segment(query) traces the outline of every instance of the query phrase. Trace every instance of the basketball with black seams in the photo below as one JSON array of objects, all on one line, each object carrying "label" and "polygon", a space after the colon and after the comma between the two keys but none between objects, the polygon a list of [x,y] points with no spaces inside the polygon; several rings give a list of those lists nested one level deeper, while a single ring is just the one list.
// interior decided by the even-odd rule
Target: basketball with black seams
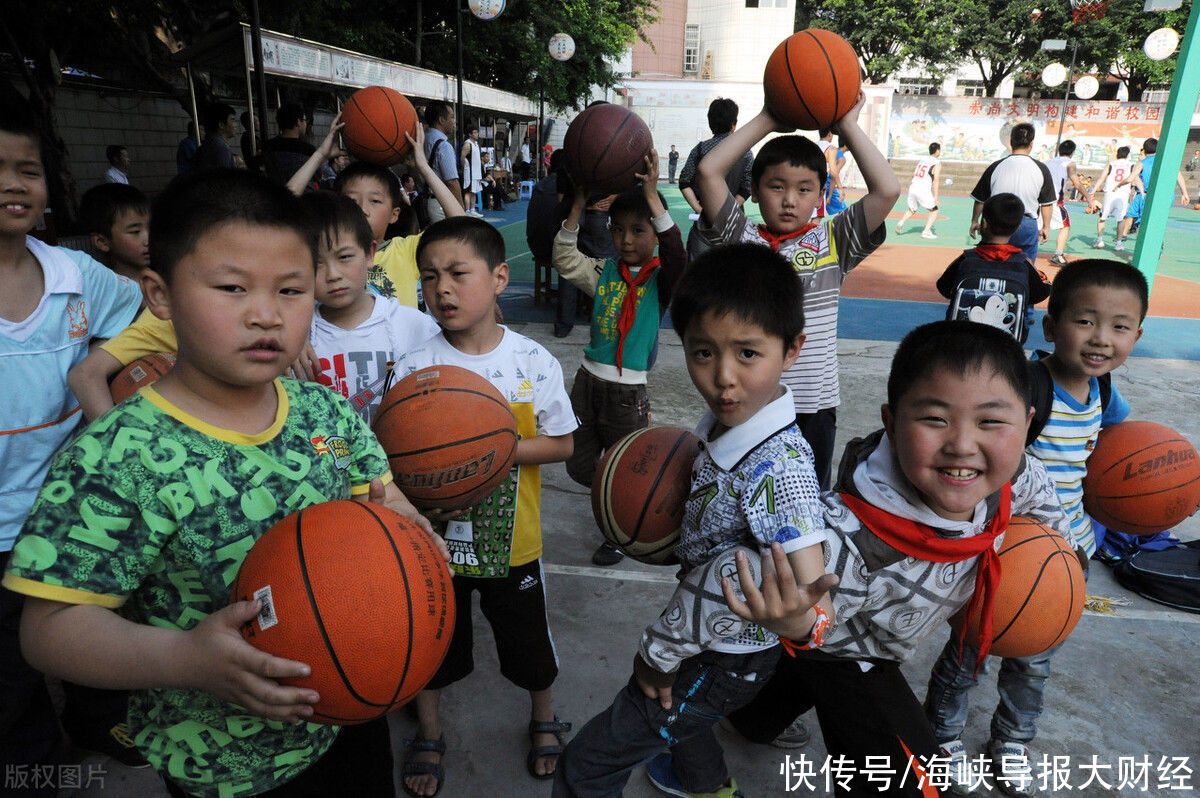
[{"label": "basketball with black seams", "polygon": [[284,684],[316,690],[319,697],[311,722],[345,726],[378,718],[413,699],[435,674],[447,651],[454,628],[456,611],[450,572],[428,533],[387,507],[348,499],[316,504],[289,515],[267,530],[247,553],[233,584],[231,602],[262,600],[261,612],[241,630],[245,640],[263,652],[309,665],[309,677],[279,679]]},{"label": "basketball with black seams", "polygon": [[[1001,570],[999,583],[993,598],[993,637],[990,654],[1001,657],[1024,657],[1042,653],[1066,639],[1079,621],[1084,607],[1085,585],[1083,570],[1077,555],[1064,538],[1052,529],[1031,519],[1017,516],[1012,518],[998,553]],[[966,625],[965,640],[973,645],[977,644],[980,618],[979,610],[967,619],[969,604],[950,619],[956,635]]]},{"label": "basketball with black seams", "polygon": [[638,115],[622,106],[610,103],[602,103],[585,109],[571,122],[565,135],[563,148],[566,167],[573,180],[591,190],[608,194],[620,192],[633,186],[637,175],[646,173],[645,158],[653,147],[653,139],[648,126]]},{"label": "basketball with black seams", "polygon": [[862,81],[862,72],[856,52],[846,40],[832,31],[810,28],[795,33],[779,44],[768,58],[763,80],[766,107],[774,118],[788,126],[806,130],[830,128],[850,110],[858,100]]},{"label": "basketball with black seams", "polygon": [[348,151],[357,158],[383,166],[390,166],[400,163],[410,152],[411,146],[405,137],[406,133],[416,139],[417,114],[412,104],[405,96],[390,88],[379,86],[372,86],[358,90],[348,98],[342,109],[342,138]]},{"label": "basketball with black seams", "polygon": [[1087,461],[1087,472],[1083,482],[1083,507],[1093,518],[1111,530],[1136,535],[1150,535],[1173,528],[1195,511],[1200,502],[1200,459],[1194,446],[1181,434],[1167,426],[1147,421],[1126,421],[1104,428],[1099,434],[1093,451]]},{"label": "basketball with black seams", "polygon": [[689,431],[673,427],[653,427],[629,433],[604,454],[593,479],[591,495],[594,518],[606,540],[634,559],[651,564],[671,564],[675,562],[674,549],[679,537],[686,501],[690,491],[692,466],[700,451],[701,441]]},{"label": "basketball with black seams", "polygon": [[151,384],[167,373],[174,365],[176,358],[175,353],[155,353],[137,358],[115,375],[108,386],[114,403],[120,403],[139,391],[142,387]]},{"label": "basketball with black seams", "polygon": [[375,416],[372,427],[389,460],[395,480],[410,501],[420,509],[464,510],[482,501],[500,485],[513,465],[518,439],[516,419],[507,400],[490,382],[472,371],[455,366],[438,364],[407,375],[387,391]]}]

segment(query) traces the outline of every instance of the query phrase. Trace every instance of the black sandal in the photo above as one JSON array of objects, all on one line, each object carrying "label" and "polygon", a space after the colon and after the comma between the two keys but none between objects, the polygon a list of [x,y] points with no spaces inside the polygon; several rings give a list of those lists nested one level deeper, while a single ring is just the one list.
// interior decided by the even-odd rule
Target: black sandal
[{"label": "black sandal", "polygon": [[[562,735],[571,730],[571,724],[567,722],[561,722],[555,714],[553,722],[544,722],[531,720],[529,724],[530,747],[526,761],[528,773],[535,779],[542,780],[548,780],[553,779],[556,771],[543,774],[539,774],[536,769],[536,764],[539,759],[550,759],[557,760],[564,748],[564,741]],[[537,746],[534,739],[536,734],[553,734],[557,740],[557,744],[548,746]]]},{"label": "black sandal", "polygon": [[[430,740],[419,737],[407,741],[405,758],[402,765],[401,784],[405,793],[414,798],[428,798],[409,787],[405,779],[416,776],[431,775],[435,776],[437,780],[437,785],[432,795],[436,796],[442,787],[445,775],[444,766],[440,760],[447,750],[443,735],[436,740]],[[411,758],[414,753],[431,752],[439,754],[439,763],[413,761]]]}]

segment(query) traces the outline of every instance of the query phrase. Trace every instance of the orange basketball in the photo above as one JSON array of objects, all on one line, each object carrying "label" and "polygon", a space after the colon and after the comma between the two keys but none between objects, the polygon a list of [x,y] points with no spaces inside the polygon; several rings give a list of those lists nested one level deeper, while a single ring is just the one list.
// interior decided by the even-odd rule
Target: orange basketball
[{"label": "orange basketball", "polygon": [[[1066,639],[1081,617],[1085,598],[1085,580],[1077,555],[1060,535],[1050,528],[1028,518],[1013,517],[998,552],[1001,574],[993,605],[993,640],[990,653],[1002,657],[1024,657],[1044,652]],[[978,639],[979,615],[975,614],[967,623],[966,640],[973,643]],[[950,620],[955,632],[960,631],[967,613],[965,607]]]},{"label": "orange basketball", "polygon": [[341,134],[349,152],[360,159],[384,166],[391,166],[403,160],[409,152],[411,146],[405,137],[405,132],[416,138],[417,113],[409,100],[397,91],[381,86],[372,86],[357,91],[349,97],[342,109],[343,128]]},{"label": "orange basketball", "polygon": [[1083,481],[1084,505],[1087,512],[1103,525],[1115,531],[1138,535],[1149,535],[1174,527],[1200,505],[1200,458],[1191,443],[1179,433],[1166,426],[1146,421],[1127,421],[1103,429],[1087,462],[1087,473]]},{"label": "orange basketball", "polygon": [[860,92],[862,75],[857,55],[852,46],[840,36],[828,30],[811,28],[797,32],[779,44],[768,59],[763,80],[766,105],[773,117],[789,125],[806,130],[828,128],[843,117],[856,103]]},{"label": "orange basketball", "polygon": [[374,719],[411,700],[432,678],[446,654],[453,631],[456,610],[450,572],[429,535],[396,512],[379,505],[343,500],[313,505],[284,518],[264,533],[247,555],[234,582],[231,601],[262,599],[259,616],[242,629],[245,639],[260,650],[310,665],[310,677],[279,680],[286,684],[314,689],[321,696],[311,721],[344,726]]},{"label": "orange basketball", "polygon": [[1200,210],[1200,203],[1197,203],[1193,205],[1193,209],[1196,210]]},{"label": "orange basketball", "polygon": [[688,431],[672,427],[653,427],[632,432],[612,446],[601,461],[594,477],[591,491],[593,514],[604,538],[635,559],[652,564],[671,563],[682,523],[685,503],[690,491],[692,465],[700,450],[700,440]]},{"label": "orange basketball", "polygon": [[566,166],[571,176],[582,185],[592,190],[613,193],[622,191],[634,185],[637,174],[645,172],[644,158],[648,155],[653,145],[653,138],[648,126],[637,114],[622,106],[610,103],[600,103],[584,110],[571,122],[565,135],[563,149]]},{"label": "orange basketball", "polygon": [[396,482],[418,508],[459,509],[476,505],[498,487],[511,470],[518,438],[515,416],[504,396],[484,378],[464,368],[439,364],[407,375],[384,395],[372,428],[388,456]]},{"label": "orange basketball", "polygon": [[114,403],[120,403],[138,391],[141,387],[151,384],[169,371],[174,365],[176,357],[173,353],[156,353],[138,358],[123,369],[110,382],[110,390]]}]

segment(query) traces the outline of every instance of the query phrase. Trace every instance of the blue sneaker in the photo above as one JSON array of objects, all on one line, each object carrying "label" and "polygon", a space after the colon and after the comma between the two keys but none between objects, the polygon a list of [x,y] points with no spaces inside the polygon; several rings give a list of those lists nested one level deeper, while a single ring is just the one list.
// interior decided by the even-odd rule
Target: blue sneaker
[{"label": "blue sneaker", "polygon": [[663,752],[652,758],[646,765],[646,774],[652,785],[662,793],[680,798],[745,798],[744,794],[739,790],[736,781],[730,777],[729,783],[715,792],[703,793],[692,793],[685,790],[673,772],[672,763],[672,755],[668,752]]}]

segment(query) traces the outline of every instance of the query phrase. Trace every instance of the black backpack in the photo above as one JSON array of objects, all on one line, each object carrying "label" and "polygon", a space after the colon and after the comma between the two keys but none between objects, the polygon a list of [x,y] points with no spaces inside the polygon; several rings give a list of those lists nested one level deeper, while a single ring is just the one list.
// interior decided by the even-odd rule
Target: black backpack
[{"label": "black backpack", "polygon": [[1019,342],[1024,342],[1029,334],[1026,323],[1026,309],[1049,295],[1048,287],[1021,252],[1014,253],[1005,261],[986,260],[973,249],[968,249],[954,261],[938,281],[937,287],[950,301],[946,316],[947,320],[969,320],[994,326],[1009,332]]},{"label": "black backpack", "polygon": [[[1048,352],[1038,350],[1036,353],[1039,359],[1027,362],[1034,415],[1029,428],[1026,441],[1027,447],[1033,443],[1045,426],[1050,416],[1053,401],[1054,383],[1044,359],[1049,356]],[[1107,373],[1097,378],[1102,412],[1108,408],[1112,394],[1111,373]]]},{"label": "black backpack", "polygon": [[1143,597],[1165,605],[1200,614],[1200,541],[1192,541],[1171,548],[1160,550],[1139,550],[1116,564],[1113,570],[1115,576],[1121,585]]}]

